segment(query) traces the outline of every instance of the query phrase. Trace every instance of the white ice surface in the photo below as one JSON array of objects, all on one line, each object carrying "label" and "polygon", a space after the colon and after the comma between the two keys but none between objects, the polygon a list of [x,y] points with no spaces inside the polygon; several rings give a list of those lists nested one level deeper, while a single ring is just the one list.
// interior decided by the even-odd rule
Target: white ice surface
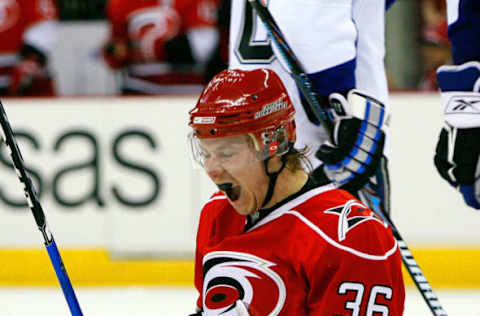
[{"label": "white ice surface", "polygon": [[[79,287],[76,291],[84,316],[185,316],[194,311],[196,293],[192,288],[156,287],[137,287],[97,288]],[[0,289],[0,316],[70,316],[63,294],[59,288],[28,288],[22,287],[16,288],[6,287]],[[450,316],[480,316],[480,289],[476,290],[436,290],[438,297]],[[404,316],[424,316],[432,315],[418,292],[413,288],[408,290]]]}]

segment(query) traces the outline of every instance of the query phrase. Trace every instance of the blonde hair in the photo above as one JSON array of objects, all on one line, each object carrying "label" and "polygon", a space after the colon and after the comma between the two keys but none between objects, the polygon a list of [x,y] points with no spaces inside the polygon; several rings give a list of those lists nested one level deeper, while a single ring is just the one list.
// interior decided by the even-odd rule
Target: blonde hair
[{"label": "blonde hair", "polygon": [[[294,147],[293,143],[290,142],[288,151],[283,155],[286,162],[286,168],[293,172],[298,171],[304,171],[309,173],[313,170],[313,166],[308,156],[310,149],[307,145],[302,148],[298,149]],[[259,147],[256,139],[252,134],[248,134],[247,140],[253,147],[255,151],[259,152]]]},{"label": "blonde hair", "polygon": [[314,169],[310,160],[307,156],[309,153],[310,149],[306,146],[300,149],[298,149],[291,145],[290,149],[285,155],[286,163],[286,167],[293,172],[300,170],[307,171],[305,172],[309,173]]}]

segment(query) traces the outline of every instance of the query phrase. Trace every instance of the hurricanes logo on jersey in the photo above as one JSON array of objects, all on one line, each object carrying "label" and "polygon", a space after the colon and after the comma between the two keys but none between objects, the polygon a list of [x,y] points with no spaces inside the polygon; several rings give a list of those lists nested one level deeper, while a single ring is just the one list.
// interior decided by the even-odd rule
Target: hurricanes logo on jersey
[{"label": "hurricanes logo on jersey", "polygon": [[286,296],[286,290],[284,282],[278,274],[270,268],[275,264],[261,258],[248,254],[238,252],[222,251],[208,253],[204,258],[203,263],[204,282],[203,285],[203,304],[204,312],[208,315],[229,315],[229,311],[233,310],[237,300],[241,300],[249,310],[251,315],[266,315],[273,316],[279,314],[285,302]]},{"label": "hurricanes logo on jersey", "polygon": [[361,203],[355,200],[350,200],[343,205],[325,210],[325,213],[337,215],[339,217],[338,222],[338,240],[342,241],[346,238],[346,234],[352,229],[362,223],[371,220],[375,220],[387,227],[387,225],[372,211],[366,212],[367,207]]},{"label": "hurricanes logo on jersey", "polygon": [[181,19],[177,11],[169,7],[159,7],[154,9],[144,10],[140,10],[131,16],[129,20],[128,29],[129,36],[136,50],[136,58],[142,58],[146,60],[154,60],[158,57],[157,54],[159,54],[157,45],[163,47],[163,43],[178,35],[181,27]]}]

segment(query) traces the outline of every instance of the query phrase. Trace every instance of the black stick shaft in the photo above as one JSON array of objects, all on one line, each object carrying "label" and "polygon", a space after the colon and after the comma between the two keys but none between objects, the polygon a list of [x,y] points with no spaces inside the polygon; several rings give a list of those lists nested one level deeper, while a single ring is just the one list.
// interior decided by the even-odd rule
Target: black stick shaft
[{"label": "black stick shaft", "polygon": [[[324,127],[331,140],[332,138],[333,124],[327,113],[327,109],[318,102],[318,98],[308,77],[300,62],[288,44],[285,38],[270,12],[259,0],[248,0],[251,5],[264,24],[274,43],[280,52],[293,77],[302,91],[316,117]],[[398,243],[403,263],[432,313],[436,316],[448,316],[445,312],[433,290],[413,256],[398,230],[385,212],[381,209],[376,212],[389,224],[392,229],[393,234]]]},{"label": "black stick shaft", "polygon": [[52,234],[48,228],[44,212],[31,179],[26,171],[21,153],[17,144],[11,127],[4,108],[0,101],[0,122],[2,135],[12,160],[17,175],[24,188],[24,193],[37,225],[42,234],[46,248],[60,284],[68,305],[71,312],[72,316],[81,316],[83,315],[71,283],[59,252]]},{"label": "black stick shaft", "polygon": [[310,106],[310,107],[331,141],[334,143],[332,137],[333,123],[328,114],[326,106],[319,102],[319,97],[307,75],[307,74],[301,63],[287,42],[283,34],[271,14],[266,7],[261,4],[259,0],[249,0],[249,2],[263,22],[275,45],[278,49],[288,67],[288,69]]},{"label": "black stick shaft", "polygon": [[382,212],[381,216],[391,228],[394,236],[398,243],[403,263],[417,288],[418,289],[433,315],[438,316],[448,316],[447,312],[443,308],[438,298],[417,262],[400,233],[389,217],[389,216]]}]

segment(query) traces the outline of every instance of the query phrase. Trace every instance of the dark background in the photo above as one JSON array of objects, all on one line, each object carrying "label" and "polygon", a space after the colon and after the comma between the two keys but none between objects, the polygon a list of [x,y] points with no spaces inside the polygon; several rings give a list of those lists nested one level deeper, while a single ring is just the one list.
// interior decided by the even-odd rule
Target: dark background
[{"label": "dark background", "polygon": [[105,18],[105,6],[106,0],[57,0],[57,2],[59,9],[60,20],[63,21],[88,20],[99,20]]}]

